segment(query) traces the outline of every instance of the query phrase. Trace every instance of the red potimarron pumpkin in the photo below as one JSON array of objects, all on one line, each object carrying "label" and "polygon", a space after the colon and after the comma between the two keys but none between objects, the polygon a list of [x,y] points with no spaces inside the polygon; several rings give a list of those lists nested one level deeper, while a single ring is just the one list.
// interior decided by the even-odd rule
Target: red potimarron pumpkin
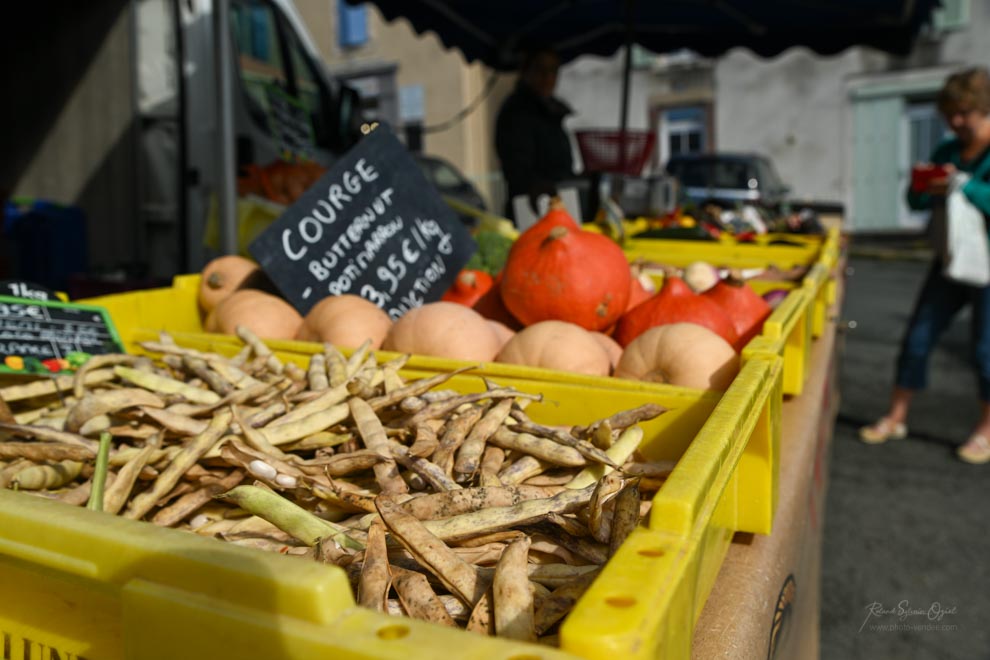
[{"label": "red potimarron pumpkin", "polygon": [[493,277],[485,271],[468,269],[464,269],[459,273],[452,286],[442,295],[442,301],[453,302],[471,307],[493,286]]},{"label": "red potimarron pumpkin", "polygon": [[526,326],[545,320],[557,320],[570,322],[592,331],[602,330],[612,325],[626,308],[630,290],[630,269],[622,249],[607,237],[562,224],[543,224],[542,220],[518,237],[508,256],[500,289],[503,302],[509,311]]},{"label": "red potimarron pumpkin", "polygon": [[738,340],[738,335],[730,318],[714,301],[694,293],[680,277],[666,277],[659,293],[624,314],[617,325],[613,337],[624,347],[641,334],[652,327],[682,322],[693,323],[706,327],[722,337],[731,345],[735,345]]},{"label": "red potimarron pumpkin", "polygon": [[492,286],[478,299],[472,307],[477,312],[487,319],[499,322],[503,324],[513,331],[518,331],[525,326],[509,312],[502,300],[500,290],[502,278],[502,272],[494,277]]},{"label": "red potimarron pumpkin", "polygon": [[630,295],[626,309],[629,310],[645,301],[654,295],[655,291],[647,288],[643,281],[644,276],[632,271],[630,282]]},{"label": "red potimarron pumpkin", "polygon": [[558,225],[566,226],[569,228],[580,228],[577,222],[569,213],[559,197],[554,197],[551,201],[547,212],[534,226],[540,225],[549,230],[550,227]]},{"label": "red potimarron pumpkin", "polygon": [[717,283],[701,295],[713,301],[720,306],[730,318],[739,337],[733,345],[737,351],[741,351],[743,347],[761,331],[763,323],[772,311],[769,304],[741,279],[728,278]]}]

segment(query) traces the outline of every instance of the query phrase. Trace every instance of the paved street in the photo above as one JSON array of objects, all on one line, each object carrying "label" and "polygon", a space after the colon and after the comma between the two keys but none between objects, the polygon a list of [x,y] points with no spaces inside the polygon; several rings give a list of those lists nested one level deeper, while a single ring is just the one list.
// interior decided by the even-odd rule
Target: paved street
[{"label": "paved street", "polygon": [[990,465],[972,466],[955,459],[954,448],[964,441],[977,416],[976,384],[969,360],[970,315],[966,310],[949,329],[932,358],[929,389],[917,399],[909,420],[910,438],[870,447],[857,441],[857,428],[883,414],[889,393],[898,343],[928,264],[924,262],[853,258],[842,317],[857,324],[845,333],[840,377],[842,401],[833,444],[824,546],[821,656],[826,660],[990,659]]}]

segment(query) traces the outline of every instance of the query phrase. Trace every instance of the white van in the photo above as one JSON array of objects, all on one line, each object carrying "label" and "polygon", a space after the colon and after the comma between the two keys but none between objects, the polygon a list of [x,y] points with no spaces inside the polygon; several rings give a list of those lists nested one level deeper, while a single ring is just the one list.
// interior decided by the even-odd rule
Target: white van
[{"label": "white van", "polygon": [[[222,78],[231,89],[230,128],[227,139],[233,142],[234,168],[241,171],[248,164],[266,165],[277,159],[306,158],[327,167],[359,138],[362,121],[358,93],[330,75],[291,0],[229,0],[226,9],[230,31],[228,74]],[[209,216],[216,218],[218,200],[222,190],[222,123],[217,123],[220,100],[217,70],[219,54],[218,23],[213,0],[185,0],[178,2],[181,75],[175,83],[160,81],[164,88],[174,87],[174,103],[178,104],[179,129],[156,127],[155,122],[145,122],[140,142],[145,162],[161,162],[145,176],[144,199],[166,198],[180,188],[185,198],[179,201],[184,222],[173,223],[181,236],[160,236],[158,241],[148,239],[152,272],[174,272],[174,246],[184,245],[183,269],[196,270],[216,252],[203,244]],[[159,24],[152,11],[139,40],[153,38]],[[140,84],[146,89],[155,89],[154,67],[144,68]],[[155,243],[171,248],[167,255],[164,247],[156,257]],[[177,174],[182,177],[181,185],[172,179]],[[156,3],[143,2],[146,11]]]}]

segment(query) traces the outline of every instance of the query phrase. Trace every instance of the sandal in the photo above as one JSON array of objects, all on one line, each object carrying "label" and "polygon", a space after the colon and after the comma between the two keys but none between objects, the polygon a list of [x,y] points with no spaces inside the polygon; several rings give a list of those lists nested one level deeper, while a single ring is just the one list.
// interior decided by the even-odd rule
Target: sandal
[{"label": "sandal", "polygon": [[985,436],[978,434],[973,434],[966,443],[960,446],[957,450],[957,456],[962,460],[971,464],[981,464],[990,462],[990,441]]},{"label": "sandal", "polygon": [[859,434],[861,441],[867,444],[881,444],[891,439],[904,439],[907,435],[907,428],[905,424],[901,423],[895,423],[886,418],[882,418],[877,422],[870,426],[865,426],[860,429]]}]

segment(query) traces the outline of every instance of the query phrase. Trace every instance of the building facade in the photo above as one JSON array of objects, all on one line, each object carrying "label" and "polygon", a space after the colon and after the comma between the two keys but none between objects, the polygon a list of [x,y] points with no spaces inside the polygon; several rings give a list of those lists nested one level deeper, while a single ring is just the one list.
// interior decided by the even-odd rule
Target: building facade
[{"label": "building facade", "polygon": [[[660,56],[634,52],[628,119],[630,129],[655,131],[657,138],[651,165],[661,167],[671,155],[688,152],[731,151],[763,153],[771,158],[797,200],[844,207],[849,227],[854,231],[917,230],[928,216],[910,212],[903,200],[912,162],[926,159],[946,131],[933,101],[947,74],[967,66],[990,64],[990,0],[945,0],[907,57],[894,57],[869,48],[851,48],[833,56],[820,56],[804,48],[793,48],[774,58],[762,58],[745,49],[736,49],[713,61],[683,52]],[[619,53],[610,58],[583,58],[563,69],[559,92],[576,108],[570,127],[618,127],[621,98],[623,56]]]},{"label": "building facade", "polygon": [[833,57],[822,57],[795,48],[774,59],[762,60],[745,51],[734,51],[719,60],[715,68],[716,128],[719,150],[759,150],[771,156],[799,198],[842,202],[852,231],[888,231],[920,229],[928,215],[911,212],[903,201],[912,163],[926,159],[947,132],[933,101],[948,74],[965,66],[990,65],[990,3],[986,0],[946,0],[931,24],[919,36],[912,52],[907,57],[896,57],[865,48],[853,48]]},{"label": "building facade", "polygon": [[[459,51],[446,49],[433,33],[418,35],[404,18],[388,23],[372,4],[352,6],[338,0],[294,0],[331,73],[345,80],[361,93],[368,116],[387,120],[402,133],[410,126],[423,128],[421,151],[449,161],[477,186],[492,208],[500,208],[499,166],[494,150],[494,124],[498,107],[511,89],[514,76],[496,74],[479,63],[467,63]],[[461,120],[454,119],[459,112],[473,104],[478,106]]]}]

